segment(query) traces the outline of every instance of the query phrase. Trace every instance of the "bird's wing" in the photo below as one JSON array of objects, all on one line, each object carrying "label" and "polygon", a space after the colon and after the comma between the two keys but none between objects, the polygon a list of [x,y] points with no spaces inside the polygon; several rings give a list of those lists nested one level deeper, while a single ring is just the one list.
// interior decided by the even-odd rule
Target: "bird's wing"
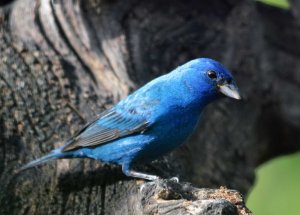
[{"label": "bird's wing", "polygon": [[133,115],[127,115],[119,113],[115,110],[111,109],[98,116],[96,119],[89,123],[80,130],[66,145],[63,149],[63,151],[70,151],[78,148],[87,147],[94,147],[98,145],[104,144],[113,140],[129,135],[136,133],[141,133],[145,131],[148,127],[149,123],[145,119],[140,117],[136,117]]}]

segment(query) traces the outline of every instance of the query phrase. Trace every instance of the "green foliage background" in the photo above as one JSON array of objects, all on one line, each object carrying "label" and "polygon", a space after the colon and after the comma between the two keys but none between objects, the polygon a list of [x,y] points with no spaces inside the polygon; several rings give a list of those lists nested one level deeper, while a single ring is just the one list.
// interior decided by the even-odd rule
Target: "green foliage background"
[{"label": "green foliage background", "polygon": [[[247,205],[255,215],[296,215],[300,214],[300,153],[292,155],[286,156],[272,160],[258,168],[256,172],[256,184],[247,199]],[[267,4],[285,9],[289,9],[289,5],[288,0],[257,0]]]},{"label": "green foliage background", "polygon": [[258,168],[256,174],[256,184],[254,188],[247,199],[247,205],[254,214],[255,215],[296,215],[300,214],[300,154],[296,154],[292,155],[286,156],[272,160]]},{"label": "green foliage background", "polygon": [[274,6],[282,8],[287,9],[289,8],[289,4],[288,0],[256,0],[260,2],[261,2]]}]

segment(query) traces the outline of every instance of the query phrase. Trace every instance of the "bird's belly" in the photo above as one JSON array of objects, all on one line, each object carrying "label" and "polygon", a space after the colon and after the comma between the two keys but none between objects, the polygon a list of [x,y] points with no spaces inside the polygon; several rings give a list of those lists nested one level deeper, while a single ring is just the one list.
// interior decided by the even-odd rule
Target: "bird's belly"
[{"label": "bird's belly", "polygon": [[89,157],[95,159],[100,160],[104,162],[111,163],[123,164],[124,163],[132,163],[145,148],[149,144],[153,143],[153,137],[147,135],[139,134],[141,135],[136,135],[125,137],[107,144],[94,148],[90,154]]},{"label": "bird's belly", "polygon": [[109,163],[115,163],[119,164],[139,162],[148,162],[154,160],[160,156],[174,149],[182,144],[192,132],[197,122],[197,119],[187,119],[181,118],[178,120],[173,120],[171,123],[167,120],[155,126],[151,129],[142,134],[134,135],[125,137],[115,141],[102,145],[90,150],[88,154],[88,157],[99,160]]},{"label": "bird's belly", "polygon": [[[197,119],[195,120],[186,122],[185,120],[181,120],[177,122],[176,121],[171,124],[168,121],[168,126],[161,124],[161,126],[157,126],[154,130],[150,130],[149,133],[154,134],[152,141],[148,144],[146,144],[143,148],[138,154],[136,159],[142,161],[151,161],[173,150],[182,144],[187,139],[194,129],[194,128],[197,123]],[[147,135],[147,131],[145,134]]]},{"label": "bird's belly", "polygon": [[172,150],[181,144],[185,140],[188,135],[179,137],[174,137],[174,135],[162,135],[156,136],[144,134],[129,136],[107,144],[89,150],[87,157],[98,160],[108,163],[115,163],[121,165],[125,163],[144,162],[149,162],[168,152]]}]

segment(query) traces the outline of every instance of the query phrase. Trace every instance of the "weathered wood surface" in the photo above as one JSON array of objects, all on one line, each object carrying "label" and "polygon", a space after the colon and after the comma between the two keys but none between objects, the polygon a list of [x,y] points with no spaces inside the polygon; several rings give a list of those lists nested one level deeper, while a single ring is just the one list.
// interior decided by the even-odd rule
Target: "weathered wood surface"
[{"label": "weathered wood surface", "polygon": [[[234,191],[227,191],[219,187],[224,186],[247,194],[254,181],[254,168],[263,162],[280,155],[298,151],[300,147],[300,87],[300,57],[299,4],[293,0],[291,12],[255,4],[253,0],[161,1],[134,0],[120,1],[90,0],[55,0],[52,5],[50,0],[19,0],[10,5],[1,6],[0,15],[0,214],[129,214],[152,213],[169,214],[187,213],[194,214],[247,214],[242,198]],[[23,164],[46,153],[60,145],[89,119],[153,78],[168,71],[186,61],[201,56],[208,56],[221,61],[233,71],[245,99],[241,102],[224,100],[210,106],[205,112],[198,130],[184,146],[153,163],[139,168],[166,178],[177,176],[183,181],[190,181],[193,185],[165,180],[149,183],[124,177],[118,167],[106,166],[92,160],[61,160],[19,174],[15,171]],[[193,188],[208,187],[215,190]],[[225,195],[210,195],[221,192]]]}]

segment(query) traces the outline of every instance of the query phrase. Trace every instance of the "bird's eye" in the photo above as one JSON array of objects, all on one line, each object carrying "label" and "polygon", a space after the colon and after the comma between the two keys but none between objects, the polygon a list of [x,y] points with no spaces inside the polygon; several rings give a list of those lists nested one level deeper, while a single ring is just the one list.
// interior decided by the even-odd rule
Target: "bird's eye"
[{"label": "bird's eye", "polygon": [[211,70],[207,72],[207,74],[209,78],[214,80],[215,79],[217,78],[217,75],[215,71]]}]

